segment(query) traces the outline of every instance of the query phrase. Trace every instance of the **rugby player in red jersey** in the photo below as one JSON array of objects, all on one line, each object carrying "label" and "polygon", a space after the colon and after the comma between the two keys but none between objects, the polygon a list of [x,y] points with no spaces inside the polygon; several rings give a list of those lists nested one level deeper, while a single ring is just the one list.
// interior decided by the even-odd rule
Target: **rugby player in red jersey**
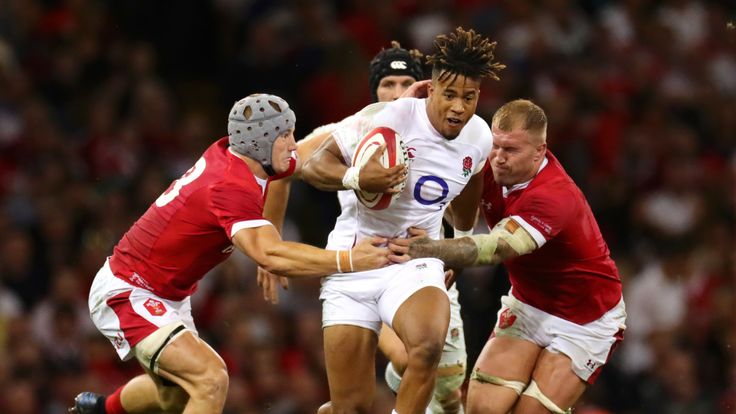
[{"label": "rugby player in red jersey", "polygon": [[254,94],[236,102],[228,115],[228,135],[212,144],[190,170],[177,180],[159,197],[122,238],[95,278],[90,291],[89,304],[92,319],[97,327],[111,342],[122,359],[137,358],[147,373],[133,379],[107,397],[89,392],[79,393],[70,412],[82,414],[105,413],[110,414],[159,412],[222,413],[228,387],[228,375],[224,361],[198,334],[192,318],[190,298],[201,278],[216,265],[224,261],[236,247],[250,257],[260,266],[276,274],[292,277],[312,277],[378,268],[388,264],[388,250],[375,247],[386,239],[369,239],[349,250],[325,250],[303,244],[282,241],[278,232],[262,215],[264,195],[269,181],[292,172],[296,164],[291,154],[296,148],[293,132],[296,118],[286,101],[274,95]]},{"label": "rugby player in red jersey", "polygon": [[508,295],[503,297],[494,332],[479,356],[472,374],[467,397],[466,413],[568,413],[588,385],[593,383],[622,337],[626,315],[618,272],[585,197],[546,146],[547,119],[543,110],[529,100],[516,100],[503,105],[492,118],[493,145],[486,169],[481,207],[491,233],[449,240],[430,240],[426,238],[393,241],[390,246],[397,255],[393,260],[421,257],[439,257],[448,267],[457,268],[503,262],[508,271],[512,287]]}]

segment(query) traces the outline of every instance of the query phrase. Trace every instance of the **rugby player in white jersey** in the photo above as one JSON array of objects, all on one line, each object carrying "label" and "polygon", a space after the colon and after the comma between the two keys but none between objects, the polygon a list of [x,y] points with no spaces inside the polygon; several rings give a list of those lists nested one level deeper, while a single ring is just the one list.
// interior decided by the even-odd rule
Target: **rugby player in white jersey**
[{"label": "rugby player in white jersey", "polygon": [[[447,205],[452,201],[454,226],[466,231],[473,226],[481,190],[482,167],[493,143],[488,123],[474,114],[478,101],[481,79],[487,76],[497,78],[496,72],[504,66],[493,62],[494,43],[474,32],[458,28],[451,34],[438,36],[435,41],[435,53],[427,57],[432,67],[432,78],[426,99],[409,98],[370,105],[337,128],[304,164],[302,174],[304,180],[323,190],[361,189],[371,192],[389,192],[398,182],[389,168],[382,183],[367,174],[367,166],[359,170],[349,164],[359,139],[376,126],[393,128],[403,139],[409,151],[410,162],[404,191],[387,209],[378,211],[356,203],[356,225],[352,238],[340,242],[347,246],[368,237],[379,234],[389,238],[406,236],[410,227],[424,228],[430,238],[439,239],[441,221]],[[395,412],[403,414],[419,414],[424,412],[430,400],[450,318],[449,302],[444,280],[444,263],[430,257],[390,266],[377,271],[359,272],[351,276],[337,274],[323,279],[322,287],[324,344],[331,403],[320,408],[319,413],[367,412],[370,408],[375,388],[375,352],[382,322],[391,327],[403,343],[408,355],[406,368],[398,391]]]},{"label": "rugby player in white jersey", "polygon": [[[450,301],[450,322],[437,372],[437,379],[427,413],[435,414],[463,413],[461,387],[465,378],[467,357],[457,287],[453,284],[447,288]],[[423,55],[417,50],[402,49],[398,42],[392,41],[391,47],[378,53],[370,63],[369,85],[374,102],[389,102],[398,99],[416,82],[424,78]],[[394,392],[398,392],[402,375],[406,367],[408,358],[404,345],[390,327],[383,325],[379,336],[378,347],[389,360],[385,372],[385,378],[388,385]],[[341,212],[328,239],[328,246],[339,246],[352,243],[357,223],[355,215],[358,201],[353,190],[337,191]],[[265,217],[280,227],[284,219],[291,177],[301,178],[300,167],[292,176],[273,182],[270,186],[264,213]],[[318,128],[299,142],[297,152],[300,160],[307,160],[341,123],[333,123]],[[278,299],[278,284],[287,285],[287,279],[278,277],[259,268],[259,282],[264,289],[265,299],[275,303]],[[342,120],[342,124],[349,124],[354,116]]]}]

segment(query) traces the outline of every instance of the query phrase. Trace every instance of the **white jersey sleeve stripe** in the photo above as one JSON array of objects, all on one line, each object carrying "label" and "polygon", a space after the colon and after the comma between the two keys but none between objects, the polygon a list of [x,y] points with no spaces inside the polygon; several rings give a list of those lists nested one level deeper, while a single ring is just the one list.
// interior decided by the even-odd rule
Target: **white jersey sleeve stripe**
[{"label": "white jersey sleeve stripe", "polygon": [[231,231],[230,237],[232,238],[239,230],[249,228],[255,228],[273,224],[270,221],[262,219],[257,220],[251,220],[238,222],[233,225]]},{"label": "white jersey sleeve stripe", "polygon": [[542,233],[532,226],[522,218],[517,215],[512,215],[510,218],[512,219],[522,226],[533,238],[537,244],[537,248],[541,248],[547,241],[542,234]]}]

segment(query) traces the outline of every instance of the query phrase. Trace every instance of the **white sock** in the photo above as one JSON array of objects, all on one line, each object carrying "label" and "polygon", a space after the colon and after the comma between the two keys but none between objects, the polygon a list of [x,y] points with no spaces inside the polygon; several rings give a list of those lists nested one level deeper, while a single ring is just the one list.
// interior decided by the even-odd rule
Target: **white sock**
[{"label": "white sock", "polygon": [[394,409],[393,409],[391,414],[398,414],[396,410]]}]

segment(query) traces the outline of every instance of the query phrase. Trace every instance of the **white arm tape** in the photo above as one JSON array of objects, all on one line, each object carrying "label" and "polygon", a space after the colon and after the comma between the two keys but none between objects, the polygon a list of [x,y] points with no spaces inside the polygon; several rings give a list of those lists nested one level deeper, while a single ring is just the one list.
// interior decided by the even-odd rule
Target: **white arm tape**
[{"label": "white arm tape", "polygon": [[507,217],[503,219],[492,228],[489,234],[483,234],[471,236],[477,247],[478,251],[478,256],[476,260],[477,265],[493,264],[507,259],[510,257],[502,257],[498,258],[494,257],[498,244],[498,240],[503,240],[513,249],[517,257],[531,252],[537,248],[536,243],[529,233],[515,221]]},{"label": "white arm tape", "polygon": [[345,173],[342,179],[342,185],[347,189],[360,190],[359,183],[359,175],[360,169],[354,166],[348,168]]},{"label": "white arm tape", "polygon": [[453,231],[454,237],[455,239],[470,236],[474,235],[473,234],[474,229],[472,228],[468,230],[460,230],[456,228],[453,227]]}]

